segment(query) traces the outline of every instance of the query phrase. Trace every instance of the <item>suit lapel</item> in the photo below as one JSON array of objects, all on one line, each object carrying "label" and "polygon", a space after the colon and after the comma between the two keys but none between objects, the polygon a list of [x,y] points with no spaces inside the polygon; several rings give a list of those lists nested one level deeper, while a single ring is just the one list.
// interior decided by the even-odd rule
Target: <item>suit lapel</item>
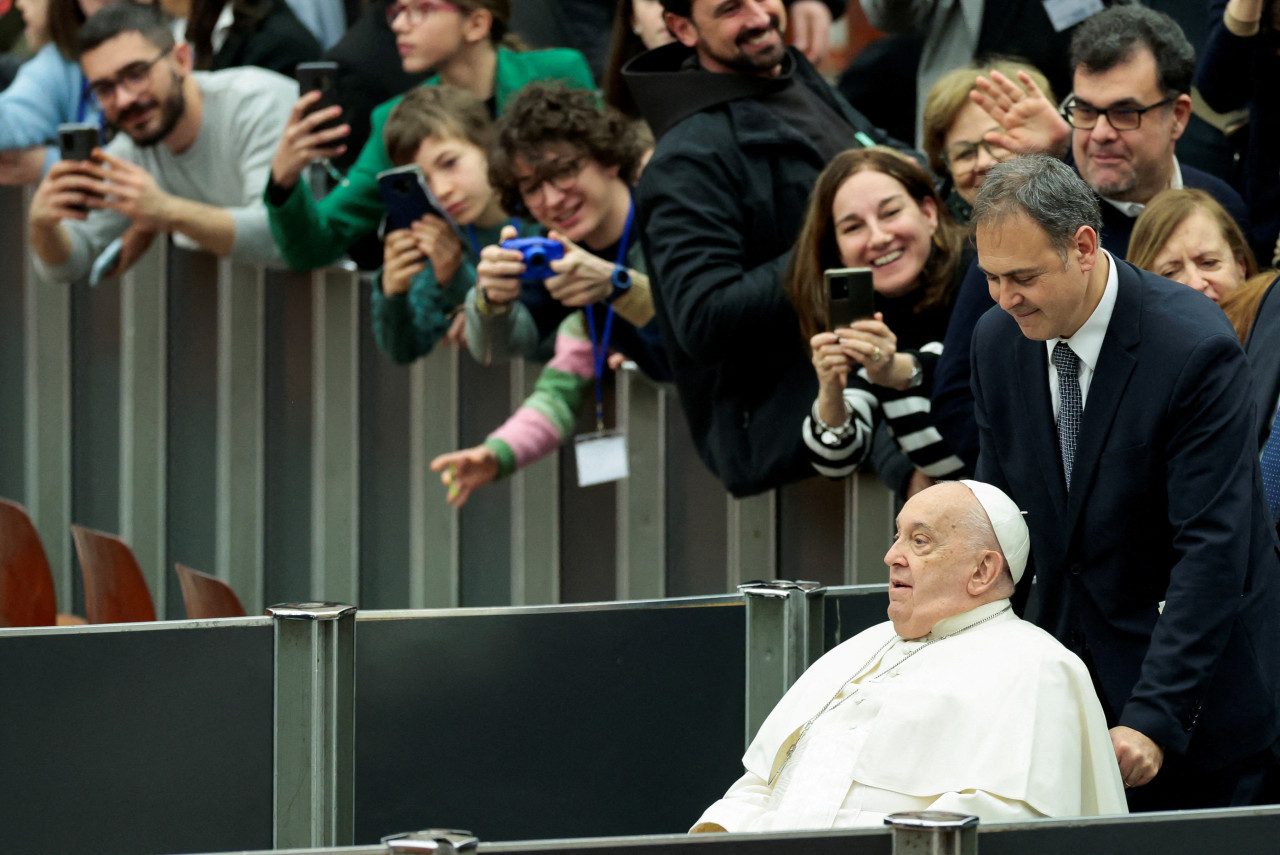
[{"label": "suit lapel", "polygon": [[1118,293],[1085,404],[1073,467],[1073,486],[1068,498],[1066,531],[1073,530],[1096,476],[1099,458],[1123,398],[1124,392],[1137,362],[1134,350],[1139,343],[1139,328],[1143,291],[1139,274],[1112,257],[1117,269]]}]

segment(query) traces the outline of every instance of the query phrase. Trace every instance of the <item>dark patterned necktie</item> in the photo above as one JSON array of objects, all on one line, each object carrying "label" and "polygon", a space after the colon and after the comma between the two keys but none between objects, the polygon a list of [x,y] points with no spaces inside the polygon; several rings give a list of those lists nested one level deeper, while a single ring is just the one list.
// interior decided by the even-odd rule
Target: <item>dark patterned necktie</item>
[{"label": "dark patterned necktie", "polygon": [[1057,429],[1063,466],[1067,488],[1070,489],[1072,471],[1082,411],[1082,397],[1079,383],[1078,358],[1065,341],[1059,341],[1053,349],[1053,362],[1057,371],[1059,383],[1059,410]]}]

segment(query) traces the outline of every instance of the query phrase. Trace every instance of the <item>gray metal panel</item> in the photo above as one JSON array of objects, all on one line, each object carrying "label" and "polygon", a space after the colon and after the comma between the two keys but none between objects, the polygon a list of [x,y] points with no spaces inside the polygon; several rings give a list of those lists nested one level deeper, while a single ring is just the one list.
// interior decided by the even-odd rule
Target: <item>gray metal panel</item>
[{"label": "gray metal panel", "polygon": [[25,414],[23,435],[25,502],[47,552],[53,574],[59,611],[72,612],[77,584],[73,570],[72,547],[69,529],[71,521],[72,435],[71,400],[71,287],[38,281],[28,257],[24,255],[24,334]]},{"label": "gray metal panel", "polygon": [[10,224],[10,228],[0,229],[0,282],[6,283],[0,289],[0,496],[21,501],[25,495],[24,447],[26,402],[24,387],[26,337],[24,328],[27,270],[25,211],[22,189],[18,188],[0,187],[0,223]]},{"label": "gray metal panel", "polygon": [[[473,493],[459,513],[459,603],[468,606],[503,605],[511,602],[510,569],[513,546],[510,541],[511,525],[511,482],[506,480],[488,485]],[[470,447],[478,444],[511,414],[510,370],[507,364],[485,367],[468,358],[459,359],[459,447]]]},{"label": "gray metal panel", "polygon": [[267,603],[294,602],[309,599],[311,590],[310,558],[311,540],[311,476],[313,399],[312,364],[313,334],[311,318],[313,291],[311,274],[271,271],[266,295],[265,408],[265,504],[264,545],[267,573],[263,600]]},{"label": "gray metal panel", "polygon": [[627,436],[629,477],[617,487],[617,554],[616,597],[623,600],[665,596],[667,458],[666,425],[669,391],[645,378],[633,363],[627,362],[617,376],[618,421]]},{"label": "gray metal panel", "polygon": [[264,609],[264,504],[265,500],[264,431],[264,300],[265,278],[263,270],[228,258],[218,261],[218,358],[216,520],[216,575],[230,584],[239,593],[246,610],[253,614]]},{"label": "gray metal panel", "polygon": [[[169,357],[168,382],[168,474],[166,493],[167,568],[178,562],[213,573],[217,563],[216,523],[217,513],[218,420],[218,343],[219,291],[217,262],[213,256],[171,246],[168,255],[168,321]],[[169,585],[167,599],[171,615],[183,614],[180,585]]]},{"label": "gray metal panel", "polygon": [[888,569],[882,560],[895,527],[896,497],[875,475],[859,473],[846,479],[845,563],[846,571],[845,581],[850,584],[869,584],[888,581]]},{"label": "gray metal panel", "polygon": [[0,850],[11,855],[32,855],[88,849],[104,855],[141,855],[269,848],[271,844],[272,629],[267,620],[258,619],[216,626],[201,622],[59,629],[39,633],[0,629],[0,806]]},{"label": "gray metal panel", "polygon": [[362,287],[355,273],[338,269],[329,269],[313,273],[313,370],[312,521],[311,539],[312,599],[356,603],[359,597],[359,526],[358,299]]},{"label": "gray metal panel", "polygon": [[728,516],[724,511],[727,493],[697,455],[684,414],[677,407],[666,421],[667,461],[666,475],[667,487],[665,572],[667,593],[672,596],[723,593],[734,589],[726,583],[726,569],[728,551]]},{"label": "gray metal panel", "polygon": [[[511,560],[510,602],[514,605],[552,604],[561,601],[561,510],[560,453],[556,451],[546,458],[519,471],[511,477],[511,542],[522,546],[512,549]],[[541,371],[541,365],[514,359],[510,364],[510,410],[514,413],[533,390]]]},{"label": "gray metal panel", "polygon": [[830,585],[844,583],[846,571],[844,559],[845,486],[843,481],[834,481],[819,477],[812,477],[778,490],[779,510],[779,540],[778,577],[784,579],[809,579]]},{"label": "gray metal panel", "polygon": [[119,281],[121,322],[119,535],[132,548],[142,568],[152,568],[149,584],[158,607],[164,609],[168,562],[166,531],[168,341],[167,336],[167,240],[154,240],[151,247]]},{"label": "gray metal panel", "polygon": [[413,607],[458,606],[461,599],[460,542],[461,538],[459,513],[445,501],[445,490],[438,475],[427,468],[434,457],[459,449],[459,413],[461,406],[459,351],[453,347],[440,347],[426,359],[416,362],[411,375],[410,412],[410,523],[408,530],[410,547],[408,604]]},{"label": "gray metal panel", "polygon": [[778,522],[777,491],[771,490],[742,500],[727,496],[728,542],[726,586],[730,588],[748,581],[760,579],[770,580],[778,578],[777,537]]}]

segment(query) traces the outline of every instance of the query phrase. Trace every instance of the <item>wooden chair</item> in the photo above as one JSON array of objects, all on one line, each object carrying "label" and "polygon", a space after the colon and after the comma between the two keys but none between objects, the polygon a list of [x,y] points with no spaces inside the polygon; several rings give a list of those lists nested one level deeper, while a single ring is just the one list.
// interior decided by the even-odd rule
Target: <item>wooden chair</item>
[{"label": "wooden chair", "polygon": [[201,619],[244,616],[246,613],[237,595],[231,586],[217,578],[177,563],[175,569],[180,581],[186,611],[188,619]]},{"label": "wooden chair", "polygon": [[38,534],[22,505],[0,498],[0,627],[35,626],[52,626],[57,620],[54,586],[49,563]]},{"label": "wooden chair", "polygon": [[71,527],[84,579],[86,614],[90,624],[148,621],[156,620],[153,602],[136,559],[130,548],[118,537],[73,524]]}]

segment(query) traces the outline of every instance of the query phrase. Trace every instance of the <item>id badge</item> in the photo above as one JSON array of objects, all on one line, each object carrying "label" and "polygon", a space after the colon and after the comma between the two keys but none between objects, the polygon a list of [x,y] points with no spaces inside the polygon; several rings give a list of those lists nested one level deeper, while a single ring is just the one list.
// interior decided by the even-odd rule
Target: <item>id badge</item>
[{"label": "id badge", "polygon": [[629,475],[626,437],[622,431],[615,429],[583,434],[575,437],[574,445],[579,487],[585,487],[624,479]]},{"label": "id badge", "polygon": [[1056,32],[1062,32],[1094,15],[1104,10],[1102,0],[1042,0],[1046,12],[1052,25]]}]

